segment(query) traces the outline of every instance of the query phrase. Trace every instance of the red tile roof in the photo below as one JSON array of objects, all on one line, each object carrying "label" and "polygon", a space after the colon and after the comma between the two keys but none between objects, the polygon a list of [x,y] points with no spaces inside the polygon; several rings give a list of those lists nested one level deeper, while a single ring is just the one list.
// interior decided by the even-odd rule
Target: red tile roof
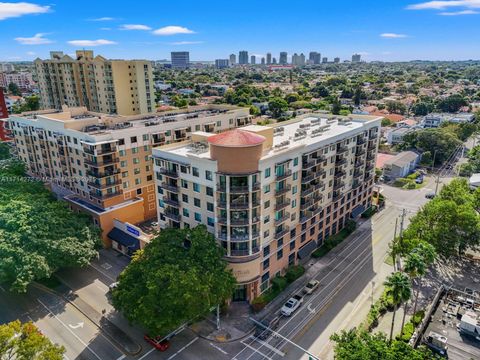
[{"label": "red tile roof", "polygon": [[259,145],[265,141],[265,137],[251,132],[239,129],[232,130],[217,134],[209,137],[208,142],[214,145],[230,147],[239,147]]}]

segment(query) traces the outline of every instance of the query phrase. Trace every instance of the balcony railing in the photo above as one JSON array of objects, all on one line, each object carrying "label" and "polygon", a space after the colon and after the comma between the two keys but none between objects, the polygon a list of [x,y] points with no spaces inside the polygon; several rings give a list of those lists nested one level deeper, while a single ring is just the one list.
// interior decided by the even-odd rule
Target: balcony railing
[{"label": "balcony railing", "polygon": [[307,161],[303,161],[302,164],[303,169],[307,169],[312,167],[316,165],[317,164],[316,159],[311,159]]},{"label": "balcony railing", "polygon": [[291,185],[286,185],[281,188],[276,188],[275,191],[275,195],[278,196],[286,193],[290,191],[291,189]]},{"label": "balcony railing", "polygon": [[276,174],[276,181],[279,181],[287,178],[291,176],[292,175],[292,171],[290,170],[286,170],[282,173],[278,174]]},{"label": "balcony railing", "polygon": [[165,217],[175,221],[178,222],[182,221],[181,220],[181,215],[168,211],[166,211],[163,213]]},{"label": "balcony railing", "polygon": [[316,177],[314,178],[320,178],[324,176],[325,174],[326,176],[326,172],[323,168],[322,170],[317,171],[314,176]]},{"label": "balcony railing", "polygon": [[284,236],[289,233],[290,229],[288,226],[285,226],[282,230],[275,232],[274,237],[276,239],[278,239]]},{"label": "balcony railing", "polygon": [[84,147],[83,150],[85,153],[96,156],[104,155],[114,153],[117,151],[116,147],[106,148],[98,148]]},{"label": "balcony railing", "polygon": [[285,212],[283,216],[277,219],[275,219],[275,225],[277,226],[281,224],[287,220],[290,219],[290,213],[286,212]]},{"label": "balcony railing", "polygon": [[335,176],[337,177],[341,177],[347,174],[346,173],[344,170],[336,170],[335,172]]},{"label": "balcony railing", "polygon": [[160,184],[161,188],[165,189],[171,192],[178,193],[178,186],[175,186],[164,182]]},{"label": "balcony railing", "polygon": [[372,140],[377,138],[378,134],[377,132],[373,132],[375,133],[370,133],[369,136],[369,140]]},{"label": "balcony railing", "polygon": [[364,138],[359,138],[361,139],[357,139],[357,146],[358,146],[362,145],[366,143],[366,139]]},{"label": "balcony railing", "polygon": [[342,160],[337,160],[335,163],[335,165],[336,167],[345,165],[347,162],[348,161],[344,158],[340,159]]},{"label": "balcony railing", "polygon": [[333,188],[335,190],[337,190],[343,188],[343,186],[346,184],[342,181],[338,182],[335,182]]},{"label": "balcony railing", "polygon": [[108,182],[100,183],[96,181],[88,181],[87,184],[92,187],[99,189],[104,189],[116,186],[121,184],[122,183],[121,179],[119,179],[114,181]]},{"label": "balcony railing", "polygon": [[304,184],[308,183],[314,179],[314,174],[312,174],[302,177],[301,183]]},{"label": "balcony railing", "polygon": [[97,178],[101,178],[118,174],[120,171],[120,169],[116,169],[112,171],[98,172],[94,171],[90,171],[92,170],[87,171],[87,175],[93,177]]},{"label": "balcony railing", "polygon": [[305,210],[309,208],[309,207],[313,205],[313,199],[307,201],[302,204],[300,204],[300,208],[301,210]]},{"label": "balcony railing", "polygon": [[251,254],[249,250],[230,250],[230,256],[249,256],[254,255],[260,251],[260,247],[258,246],[254,246],[256,247],[252,247],[252,251]]},{"label": "balcony railing", "polygon": [[123,194],[121,190],[118,191],[116,191],[109,193],[98,193],[93,191],[89,193],[92,197],[103,200]]},{"label": "balcony railing", "polygon": [[179,201],[178,200],[174,200],[169,198],[164,198],[163,201],[165,204],[175,207],[179,207],[180,205]]},{"label": "balcony railing", "polygon": [[314,191],[314,187],[313,186],[309,186],[309,187],[301,192],[301,197],[303,197],[307,196],[313,192]]},{"label": "balcony railing", "polygon": [[363,149],[358,149],[356,152],[356,156],[360,156],[364,155],[366,151],[364,150],[366,149],[361,148]]},{"label": "balcony railing", "polygon": [[368,150],[372,150],[376,148],[376,140],[370,140],[368,144]]},{"label": "balcony railing", "polygon": [[179,175],[177,171],[170,170],[165,168],[161,168],[159,172],[160,172],[160,174],[173,178],[177,179]]},{"label": "balcony railing", "polygon": [[[234,242],[238,242],[249,241],[250,239],[250,235],[251,234],[248,233],[244,234],[230,234],[230,241]],[[221,232],[217,234],[217,238],[221,240],[228,240],[228,234],[226,233]],[[252,239],[258,238],[260,233],[256,232],[252,232],[254,233],[251,233]]]},{"label": "balcony railing", "polygon": [[276,203],[275,208],[276,211],[278,211],[290,205],[291,202],[290,199],[285,199]]},{"label": "balcony railing", "polygon": [[337,147],[337,154],[341,154],[346,152],[348,149],[348,147],[346,146],[341,146]]},{"label": "balcony railing", "polygon": [[88,160],[84,160],[85,164],[94,167],[101,167],[110,165],[115,164],[119,162],[119,159],[117,158],[111,158],[109,159],[105,159],[100,161]]}]

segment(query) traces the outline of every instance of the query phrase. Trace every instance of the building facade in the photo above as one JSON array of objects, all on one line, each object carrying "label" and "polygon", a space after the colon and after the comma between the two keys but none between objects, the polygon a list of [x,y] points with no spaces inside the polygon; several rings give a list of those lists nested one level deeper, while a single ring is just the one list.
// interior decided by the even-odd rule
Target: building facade
[{"label": "building facade", "polygon": [[76,51],[76,59],[59,52],[51,52],[51,58],[47,60],[36,59],[34,63],[36,76],[40,93],[42,109],[62,109],[63,105],[74,107],[84,106],[90,111],[99,112],[107,114],[132,115],[153,112],[155,108],[154,82],[151,62],[144,60],[108,60],[98,54],[95,58],[92,50]]},{"label": "building facade", "polygon": [[230,54],[229,58],[230,62],[231,65],[235,65],[236,63],[236,55],[234,54]]},{"label": "building facade", "polygon": [[361,54],[353,54],[352,57],[351,61],[353,62],[351,63],[357,63],[361,62]]},{"label": "building facade", "polygon": [[271,53],[267,53],[266,56],[266,64],[268,65],[272,64],[272,55]]},{"label": "building facade", "polygon": [[248,64],[248,51],[240,51],[239,54],[239,63],[240,65],[244,65]]},{"label": "building facade", "polygon": [[134,224],[156,217],[155,183],[151,156],[153,147],[188,140],[194,131],[217,132],[245,125],[250,122],[249,110],[231,106],[210,105],[193,107],[186,110],[171,111],[154,115],[118,116],[88,112],[85,108],[65,108],[63,112],[41,112],[11,116],[9,122],[19,157],[25,162],[28,173],[47,182],[56,194],[68,201],[73,208],[86,212],[92,216],[96,225],[102,228],[105,244],[109,245],[108,233],[112,228],[114,219]]},{"label": "building facade", "polygon": [[289,266],[308,259],[312,251],[323,244],[324,239],[338,232],[350,218],[357,217],[370,206],[381,118],[366,116],[339,119],[326,115],[312,114],[273,126],[253,125],[219,134],[193,133],[191,142],[155,148],[153,152],[156,187],[158,202],[158,220],[161,228],[173,227],[182,228],[204,224],[225,250],[225,257],[238,282],[233,301],[250,301],[269,288],[271,279],[280,274]]},{"label": "building facade", "polygon": [[310,52],[309,55],[309,60],[310,64],[320,64],[321,62],[321,53],[317,52]]},{"label": "building facade", "polygon": [[189,52],[185,51],[180,51],[182,52],[171,52],[171,61],[172,69],[184,70],[188,68],[189,68],[190,63],[189,56]]},{"label": "building facade", "polygon": [[287,56],[288,56],[287,52],[280,52],[279,60],[279,64],[284,65],[288,63],[288,61]]},{"label": "building facade", "polygon": [[32,74],[28,72],[20,72],[16,73],[14,72],[10,73],[0,72],[0,87],[7,88],[10,83],[14,83],[22,90],[28,91],[32,90],[35,84],[32,77]]},{"label": "building facade", "polygon": [[256,57],[255,55],[251,55],[250,58],[250,63],[251,65],[255,65],[256,63]]},{"label": "building facade", "polygon": [[227,59],[216,59],[215,62],[215,66],[217,69],[221,69],[228,68],[229,66],[229,60]]}]

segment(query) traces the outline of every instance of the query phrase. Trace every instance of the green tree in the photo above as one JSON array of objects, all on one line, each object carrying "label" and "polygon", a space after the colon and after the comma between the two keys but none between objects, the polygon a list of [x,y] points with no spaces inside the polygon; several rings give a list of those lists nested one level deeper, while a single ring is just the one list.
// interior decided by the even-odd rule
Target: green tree
[{"label": "green tree", "polygon": [[446,112],[451,112],[451,113],[459,111],[461,107],[468,105],[465,99],[462,95],[458,94],[454,94],[442,99],[441,99],[437,102],[436,106],[439,111]]},{"label": "green tree", "polygon": [[434,105],[430,103],[422,102],[421,101],[414,104],[413,103],[412,110],[415,116],[424,116],[428,114],[433,111],[434,107]]},{"label": "green tree", "polygon": [[387,127],[392,125],[392,121],[391,120],[387,118],[383,118],[381,121],[381,126],[383,127]]},{"label": "green tree", "polygon": [[31,281],[50,277],[52,273],[61,268],[86,266],[97,254],[96,248],[100,245],[99,229],[93,226],[90,218],[84,214],[73,213],[64,201],[57,201],[41,182],[26,180],[24,172],[24,163],[11,159],[4,160],[0,166],[0,284],[5,284],[13,291],[24,292]]},{"label": "green tree", "polygon": [[251,105],[249,110],[250,114],[251,115],[255,116],[259,116],[261,113],[260,109],[256,106]]},{"label": "green tree", "polygon": [[355,90],[354,97],[353,95],[354,104],[357,106],[359,106],[361,102],[362,98],[364,98],[364,93],[363,95],[362,89],[359,85]]},{"label": "green tree", "polygon": [[8,92],[12,94],[13,95],[17,96],[21,96],[21,92],[17,84],[15,83],[9,83],[8,86]]},{"label": "green tree", "polygon": [[151,335],[164,335],[186,322],[194,319],[209,312],[212,307],[222,303],[232,295],[236,281],[223,258],[223,252],[205,226],[198,226],[192,229],[165,229],[144,248],[136,253],[130,263],[120,276],[118,286],[113,293],[113,303],[115,307],[123,312],[129,321],[135,322],[146,328]]},{"label": "green tree", "polygon": [[335,342],[335,359],[344,360],[371,360],[375,359],[388,360],[432,360],[436,358],[432,352],[423,346],[416,349],[413,348],[403,341],[394,340],[390,342],[387,339],[385,334],[380,332],[374,334],[354,328],[350,330],[343,330],[339,333],[336,333],[331,336],[331,340]]},{"label": "green tree", "polygon": [[341,104],[338,98],[334,98],[331,105],[331,110],[332,114],[339,115],[342,109]]},{"label": "green tree", "polygon": [[406,110],[406,107],[402,102],[398,101],[387,101],[386,105],[387,109],[390,113],[403,114],[401,115],[405,114]]},{"label": "green tree", "polygon": [[268,106],[271,113],[274,118],[279,118],[284,112],[288,110],[288,103],[283,99],[279,97],[274,97],[269,101]]},{"label": "green tree", "polygon": [[65,347],[54,344],[36,328],[36,326],[30,322],[22,324],[19,320],[0,325],[0,359],[5,360],[31,360],[35,359],[42,360],[62,360],[65,352]]},{"label": "green tree", "polygon": [[297,101],[301,100],[301,96],[297,93],[291,93],[286,96],[285,99],[289,104]]},{"label": "green tree", "polygon": [[407,275],[401,272],[395,272],[387,278],[384,283],[386,290],[387,295],[391,297],[393,302],[394,307],[391,326],[390,334],[389,338],[392,342],[396,311],[401,304],[409,299],[411,295],[411,287],[410,282]]}]

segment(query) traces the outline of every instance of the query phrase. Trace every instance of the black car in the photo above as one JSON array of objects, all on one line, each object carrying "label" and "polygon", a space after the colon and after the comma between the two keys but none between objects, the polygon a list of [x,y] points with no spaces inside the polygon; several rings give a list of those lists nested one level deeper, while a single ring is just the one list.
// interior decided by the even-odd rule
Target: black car
[{"label": "black car", "polygon": [[271,335],[272,331],[276,330],[278,328],[279,324],[279,318],[273,314],[268,316],[260,321],[259,322],[264,325],[262,326],[259,324],[256,325],[254,336],[259,339],[261,340],[265,340]]}]

